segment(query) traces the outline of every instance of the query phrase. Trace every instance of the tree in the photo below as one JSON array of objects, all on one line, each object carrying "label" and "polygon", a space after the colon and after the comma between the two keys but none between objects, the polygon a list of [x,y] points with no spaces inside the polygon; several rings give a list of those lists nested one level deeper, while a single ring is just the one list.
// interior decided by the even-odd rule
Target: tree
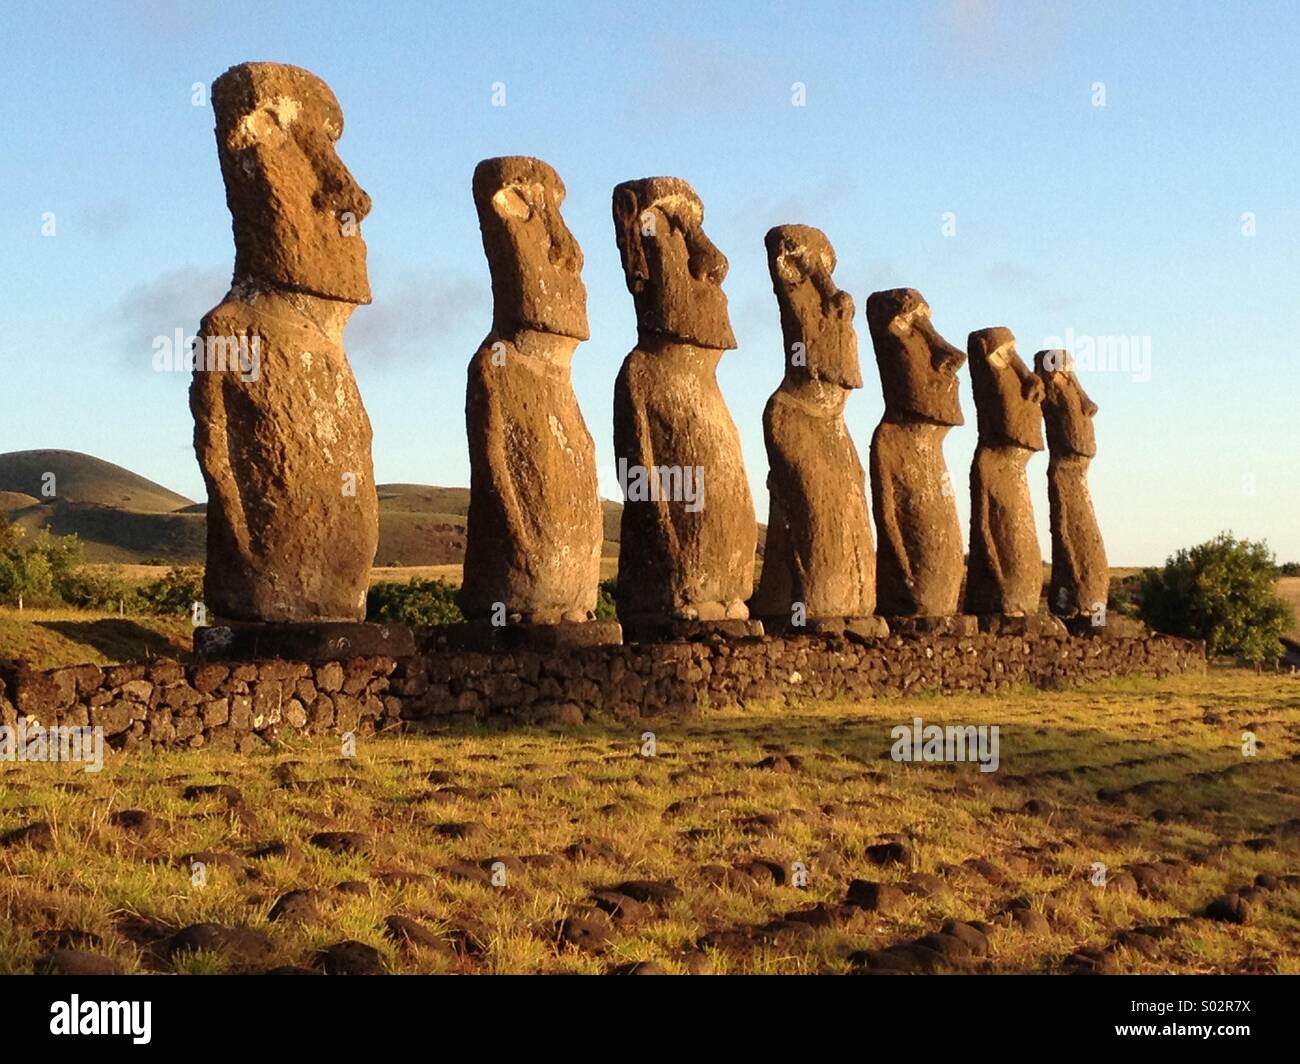
[{"label": "tree", "polygon": [[1229,655],[1257,665],[1281,657],[1283,650],[1280,638],[1293,622],[1290,605],[1275,592],[1277,567],[1266,543],[1238,540],[1227,532],[1197,546],[1179,551],[1162,568],[1143,571],[1140,591],[1142,619],[1159,631],[1206,641],[1210,655]]},{"label": "tree", "polygon": [[57,537],[42,529],[31,541],[27,538],[25,528],[11,524],[0,514],[0,600],[23,604],[49,604],[61,601],[61,590],[81,561],[82,547],[76,535]]},{"label": "tree", "polygon": [[414,626],[427,626],[460,623],[465,619],[456,601],[456,588],[442,580],[412,578],[408,583],[380,582],[370,587],[367,597],[367,619],[373,622],[399,623]]}]

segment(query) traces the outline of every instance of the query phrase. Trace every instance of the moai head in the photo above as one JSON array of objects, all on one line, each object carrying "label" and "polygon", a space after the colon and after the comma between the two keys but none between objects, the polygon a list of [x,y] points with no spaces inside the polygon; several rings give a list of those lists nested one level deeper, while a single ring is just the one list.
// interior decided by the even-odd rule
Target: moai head
[{"label": "moai head", "polygon": [[1003,326],[971,332],[967,340],[973,399],[976,407],[979,440],[994,445],[1013,445],[1035,451],[1043,450],[1042,418],[1043,382],[1025,365],[1016,352],[1014,334]]},{"label": "moai head", "polygon": [[492,281],[494,304],[494,332],[506,336],[525,328],[582,340],[589,338],[585,288],[581,276],[584,260],[581,250],[559,212],[566,194],[564,183],[553,168],[539,159],[519,156],[487,159],[479,163],[473,175],[473,193]]},{"label": "moai head", "polygon": [[787,380],[821,380],[845,389],[855,389],[863,386],[853,321],[855,309],[852,297],[837,287],[831,277],[836,265],[836,254],[825,234],[815,228],[799,225],[782,225],[768,231],[765,242],[774,291],[778,301],[785,347]]},{"label": "moai head", "polygon": [[1045,422],[1048,447],[1052,456],[1071,456],[1094,457],[1097,450],[1093,419],[1099,408],[1085,393],[1075,374],[1071,357],[1066,350],[1042,350],[1035,354],[1035,371],[1044,383],[1045,393],[1042,409]]},{"label": "moai head", "polygon": [[354,304],[370,303],[371,296],[366,269],[366,248],[360,234],[360,222],[370,211],[371,201],[338,157],[334,145],[343,132],[343,116],[336,98],[323,81],[302,68],[272,63],[246,63],[228,69],[211,86],[219,155],[235,237],[235,282],[288,289]]},{"label": "moai head", "polygon": [[737,346],[729,320],[726,296],[721,286],[728,269],[728,261],[703,232],[703,204],[688,183],[675,177],[656,177],[618,184],[613,193],[613,214],[617,240],[629,290],[633,295],[641,337],[658,336],[713,349],[731,349]]},{"label": "moai head", "polygon": [[867,301],[866,314],[881,377],[886,420],[957,426],[964,423],[959,401],[957,373],[967,357],[937,333],[930,319],[930,308],[918,291],[911,289],[895,289],[873,293]]}]

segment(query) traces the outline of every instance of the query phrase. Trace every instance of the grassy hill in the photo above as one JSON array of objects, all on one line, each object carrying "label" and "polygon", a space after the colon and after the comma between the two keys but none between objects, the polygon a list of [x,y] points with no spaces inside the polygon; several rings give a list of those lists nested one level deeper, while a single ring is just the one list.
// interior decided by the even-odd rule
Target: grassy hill
[{"label": "grassy hill", "polygon": [[[124,468],[86,454],[62,450],[31,450],[0,454],[0,491],[26,494],[43,505],[53,501],[90,504],[137,512],[166,513],[193,505],[192,501]],[[53,474],[53,496],[44,488],[50,480],[48,474]]]},{"label": "grassy hill", "polygon": [[[76,534],[83,542],[87,562],[121,564],[198,564],[204,559],[206,503],[186,498],[121,467],[78,452],[55,450],[37,450],[0,454],[0,512],[33,534],[44,528],[58,535]],[[469,488],[403,483],[379,484],[380,541],[375,564],[380,567],[415,567],[460,565],[464,554]],[[602,500],[605,536],[602,554],[607,559],[617,558],[621,504]],[[47,473],[54,473],[54,498],[42,495]]]}]

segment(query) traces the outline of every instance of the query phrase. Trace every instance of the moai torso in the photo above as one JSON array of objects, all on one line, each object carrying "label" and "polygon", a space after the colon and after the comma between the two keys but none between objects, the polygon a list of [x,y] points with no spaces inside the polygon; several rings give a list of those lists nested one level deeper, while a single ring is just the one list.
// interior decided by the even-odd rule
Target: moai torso
[{"label": "moai torso", "polygon": [[190,393],[197,456],[208,491],[205,605],[223,620],[266,621],[364,620],[368,578],[378,541],[378,511],[371,456],[371,428],[343,347],[342,331],[356,305],[371,301],[359,225],[371,203],[336,156],[333,144],[342,133],[342,112],[327,86],[305,70],[276,64],[245,64],[231,69],[212,85],[219,154],[234,226],[236,257],[233,285],[224,302],[203,318]]},{"label": "moai torso", "polygon": [[1098,407],[1088,397],[1070,366],[1067,351],[1039,351],[1035,357],[1035,371],[1045,384],[1043,411],[1049,452],[1048,487],[1052,553],[1048,597],[1049,609],[1062,618],[1103,614],[1109,590],[1108,561],[1087,483],[1088,467],[1097,450],[1093,422]]},{"label": "moai torso", "polygon": [[781,226],[769,231],[766,242],[771,273],[781,312],[786,367],[784,379],[764,410],[764,434],[769,463],[769,520],[760,584],[750,605],[755,616],[799,624],[804,619],[871,616],[875,608],[875,558],[866,500],[864,471],[842,413],[849,391],[862,386],[853,324],[853,299],[833,284],[834,252],[824,234],[805,226]]},{"label": "moai torso", "polygon": [[931,323],[928,306],[916,290],[902,289],[874,293],[867,302],[867,315],[881,377],[886,412],[871,442],[870,470],[877,539],[877,613],[888,616],[947,616],[956,612],[964,568],[962,539],[953,490],[941,446],[950,428],[963,423],[958,397],[957,371],[966,359],[963,353],[942,339]]},{"label": "moai torso", "polygon": [[542,161],[521,156],[486,160],[475,170],[474,193],[493,281],[494,325],[469,367],[466,412],[471,469],[471,488],[463,585],[458,598],[467,618],[550,624],[591,619],[596,604],[603,525],[598,493],[594,445],[581,414],[571,382],[570,363],[578,344],[588,336],[585,289],[581,281],[582,255],[559,214],[565,188],[554,170]]},{"label": "moai torso", "polygon": [[625,493],[619,560],[618,603],[620,621],[746,619],[754,572],[757,526],[737,431],[716,381],[716,367],[724,351],[735,346],[722,287],[727,261],[703,233],[701,203],[687,183],[672,177],[623,183],[614,191],[614,223],[628,283],[637,308],[639,343],[625,361],[614,385],[614,442],[618,474]]},{"label": "moai torso", "polygon": [[970,473],[971,510],[969,555],[964,608],[968,614],[1036,615],[1042,588],[1042,566],[1025,467],[1032,454],[1043,449],[1041,407],[1043,384],[1017,355],[1013,333],[1003,327],[972,332],[967,343],[979,438]]}]

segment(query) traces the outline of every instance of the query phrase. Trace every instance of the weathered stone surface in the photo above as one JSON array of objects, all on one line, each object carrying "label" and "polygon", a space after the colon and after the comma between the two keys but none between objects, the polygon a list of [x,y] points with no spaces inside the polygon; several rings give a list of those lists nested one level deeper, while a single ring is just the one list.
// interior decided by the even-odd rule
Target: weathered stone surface
[{"label": "weathered stone surface", "polygon": [[1035,615],[1042,589],[1042,564],[1025,467],[1033,453],[1043,449],[1041,405],[1044,393],[1043,381],[1023,363],[1015,349],[1015,338],[1009,329],[998,327],[971,332],[968,339],[968,353],[978,428],[978,442],[970,473],[970,544],[964,607],[966,614]]},{"label": "weathered stone surface", "polygon": [[421,631],[425,647],[451,648],[489,653],[505,653],[516,650],[551,651],[577,647],[616,644],[622,642],[622,633],[617,622],[592,620],[579,623],[538,624],[518,623],[495,625],[490,620],[441,626]]},{"label": "weathered stone surface", "polygon": [[624,489],[617,599],[620,621],[745,619],[753,587],[757,525],[737,430],[716,381],[716,368],[725,350],[736,347],[722,287],[728,261],[703,232],[703,206],[693,189],[680,178],[660,177],[622,183],[613,192],[615,233],[638,318],[638,344],[624,362],[614,389],[614,440],[618,474]]},{"label": "weathered stone surface", "polygon": [[930,320],[930,308],[918,291],[906,288],[873,293],[868,299],[866,313],[882,383],[886,411],[871,441],[870,470],[877,539],[877,612],[886,616],[945,616],[956,612],[964,569],[963,546],[953,487],[941,447],[951,427],[963,424],[956,375],[966,356],[940,336]]},{"label": "weathered stone surface", "polygon": [[770,509],[761,578],[749,610],[757,617],[795,624],[831,617],[867,617],[875,612],[875,553],[865,492],[865,473],[842,414],[850,391],[862,387],[851,295],[837,288],[831,276],[837,257],[823,232],[806,226],[786,225],[772,228],[765,237],[769,268],[780,311],[785,353],[785,376],[764,410],[764,434],[770,469],[768,479]]},{"label": "weathered stone surface", "polygon": [[[118,700],[112,694],[130,673],[104,674],[102,689],[84,692],[64,716],[86,711],[97,721],[120,716],[122,730],[107,737],[115,750],[146,753],[195,743],[249,754],[274,732],[307,710],[306,727],[317,733],[370,735],[377,728],[435,732],[454,722],[576,724],[613,718],[626,722],[755,704],[796,705],[810,698],[849,697],[860,699],[919,691],[992,692],[1023,684],[1052,688],[1126,675],[1161,677],[1205,668],[1205,644],[1120,627],[1086,628],[1087,638],[1065,634],[1054,618],[987,616],[958,616],[895,618],[899,631],[881,637],[852,630],[762,637],[759,621],[675,622],[689,641],[537,646],[483,653],[422,641],[419,653],[407,658],[364,657],[315,665],[278,660],[236,664],[209,700],[180,711]],[[0,662],[0,679],[8,692],[28,682],[39,688],[45,674]],[[42,823],[29,836],[20,831],[0,844],[53,845],[53,828]],[[290,766],[281,765],[274,776],[283,786],[296,786]],[[194,664],[183,670],[191,688],[206,665]],[[310,708],[302,699],[308,682],[319,692]],[[482,793],[463,787],[465,798]],[[590,622],[561,627],[588,628]]]},{"label": "weathered stone surface", "polygon": [[203,320],[189,400],[195,420],[195,449],[208,492],[205,605],[221,619],[255,621],[362,620],[368,579],[378,540],[378,512],[371,457],[371,427],[343,348],[342,331],[356,305],[371,302],[360,225],[371,204],[336,154],[334,144],[344,129],[341,109],[326,84],[305,70],[280,64],[256,63],[232,67],[211,86],[219,155],[234,227],[236,258],[231,291]]},{"label": "weathered stone surface", "polygon": [[466,408],[471,471],[464,577],[458,601],[469,620],[488,619],[501,608],[511,620],[542,624],[587,620],[594,616],[604,523],[597,489],[595,449],[572,388],[570,364],[578,344],[589,337],[581,250],[560,216],[566,189],[558,174],[544,161],[526,157],[484,159],[474,171],[473,192],[492,280],[494,315],[492,327],[469,366]]},{"label": "weathered stone surface", "polygon": [[313,663],[362,657],[403,657],[414,653],[415,647],[411,630],[403,625],[333,621],[306,623],[239,623],[203,626],[194,629],[194,651],[200,658],[230,661],[261,661],[268,659],[304,661]]},{"label": "weathered stone surface", "polygon": [[1061,617],[1102,616],[1108,599],[1109,573],[1106,554],[1087,483],[1087,470],[1097,450],[1093,422],[1098,409],[1084,391],[1070,364],[1070,355],[1064,350],[1043,350],[1035,354],[1035,370],[1046,386],[1042,407],[1049,451],[1048,489],[1052,552],[1048,597],[1049,609]]}]

